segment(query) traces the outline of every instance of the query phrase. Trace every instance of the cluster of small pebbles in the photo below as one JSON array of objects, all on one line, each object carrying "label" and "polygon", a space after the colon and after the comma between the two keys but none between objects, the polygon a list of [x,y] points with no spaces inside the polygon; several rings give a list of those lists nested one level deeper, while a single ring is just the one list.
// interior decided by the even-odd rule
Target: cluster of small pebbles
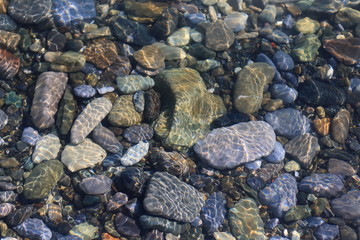
[{"label": "cluster of small pebbles", "polygon": [[224,240],[356,240],[360,238],[360,179],[359,174],[360,157],[360,0],[194,0],[0,0],[0,235],[3,240]]}]

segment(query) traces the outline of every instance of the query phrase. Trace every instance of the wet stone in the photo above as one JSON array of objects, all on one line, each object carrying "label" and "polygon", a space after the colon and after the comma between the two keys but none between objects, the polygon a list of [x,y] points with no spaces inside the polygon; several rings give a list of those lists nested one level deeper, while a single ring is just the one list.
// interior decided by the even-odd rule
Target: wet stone
[{"label": "wet stone", "polygon": [[118,88],[122,94],[132,94],[138,91],[144,90],[143,91],[147,90],[151,88],[155,85],[155,83],[153,79],[149,77],[144,77],[140,75],[127,75],[129,76],[117,77],[116,80]]},{"label": "wet stone", "polygon": [[276,7],[277,6],[268,4],[269,5],[266,5],[262,12],[259,15],[259,20],[263,21],[261,22],[273,23],[275,22],[276,12]]},{"label": "wet stone", "polygon": [[142,114],[136,111],[132,100],[133,99],[133,95],[122,95],[116,99],[112,108],[109,114],[108,119],[111,124],[112,125],[118,127],[127,127],[135,125],[140,123],[142,119]]},{"label": "wet stone", "polygon": [[137,112],[143,112],[145,109],[145,92],[143,91],[138,91],[134,93],[133,97],[133,101],[134,107]]},{"label": "wet stone", "polygon": [[11,0],[8,7],[8,12],[11,18],[20,23],[29,24],[36,24],[40,23],[44,21],[50,17],[51,4],[51,0],[37,0],[29,2],[30,1],[22,0]]},{"label": "wet stone", "polygon": [[[146,180],[145,177],[143,169],[138,167],[127,167],[124,172],[122,172],[119,180],[118,183],[125,187],[128,190],[134,195],[137,196],[143,193],[145,180]],[[137,208],[138,205],[139,207],[139,202],[132,203],[134,202],[129,201],[126,206]]]},{"label": "wet stone", "polygon": [[337,197],[342,194],[343,191],[345,187],[342,178],[337,175],[329,174],[317,174],[315,173],[311,175],[302,179],[298,186],[299,191],[301,191],[314,194],[317,197],[323,197],[328,198]]},{"label": "wet stone", "polygon": [[26,199],[42,199],[46,197],[49,193],[52,188],[56,185],[61,176],[63,172],[63,164],[58,160],[50,160],[48,161],[44,161],[39,164],[32,170],[30,174],[26,179],[24,186],[24,191],[23,193]]},{"label": "wet stone", "polygon": [[169,46],[163,43],[157,42],[153,44],[153,45],[158,47],[164,56],[165,58],[165,60],[176,60],[185,59],[186,57],[186,53],[181,47],[177,47]]},{"label": "wet stone", "polygon": [[51,239],[52,235],[52,233],[50,229],[46,226],[42,220],[35,218],[29,218],[26,220],[21,224],[13,228],[20,235],[27,238],[32,239],[46,240]]},{"label": "wet stone", "polygon": [[277,141],[276,142],[273,151],[268,156],[264,157],[265,160],[271,163],[278,163],[285,159],[285,151],[282,145],[282,144]]},{"label": "wet stone", "polygon": [[51,30],[47,35],[47,45],[49,50],[52,51],[60,51],[65,47],[67,40],[65,36],[61,33],[55,30]]},{"label": "wet stone", "polygon": [[335,239],[336,236],[339,235],[339,228],[338,226],[325,223],[324,222],[314,233],[314,237],[315,235],[318,240],[331,240]]},{"label": "wet stone", "polygon": [[118,76],[125,76],[129,74],[131,70],[131,66],[130,61],[127,57],[123,56],[118,56],[114,62],[113,63],[113,64],[106,68],[101,76],[100,83],[104,82],[105,83],[110,83],[114,81]]},{"label": "wet stone", "polygon": [[134,237],[139,235],[140,234],[140,230],[136,223],[134,219],[125,215],[121,213],[118,213],[115,217],[114,222],[116,230],[121,234],[125,236]]},{"label": "wet stone", "polygon": [[176,27],[178,23],[178,11],[174,8],[167,8],[169,9],[165,10],[157,20],[151,29],[151,32],[156,36],[160,37],[164,37],[168,36],[176,30]]},{"label": "wet stone", "polygon": [[75,237],[72,236],[80,237],[79,238],[84,240],[87,239],[94,239],[97,233],[99,228],[89,224],[88,222],[84,222],[77,225],[76,225],[69,231],[70,235],[73,238],[70,240],[73,240]]},{"label": "wet stone", "polygon": [[33,206],[22,206],[17,209],[13,210],[5,219],[6,223],[11,226],[15,226],[20,224],[22,223],[32,215]]},{"label": "wet stone", "polygon": [[4,128],[8,122],[8,117],[6,113],[4,111],[0,110],[0,129]]},{"label": "wet stone", "polygon": [[335,199],[331,201],[331,208],[333,212],[335,215],[344,219],[347,220],[355,219],[360,217],[360,207],[359,209],[360,203],[360,191],[358,190],[352,190],[354,191],[349,191],[348,193],[343,195],[339,198]]},{"label": "wet stone", "polygon": [[102,39],[100,40],[95,40],[88,44],[83,53],[86,57],[87,62],[89,62],[93,63],[96,67],[100,69],[104,69],[108,67],[115,62],[116,59],[118,55],[116,46],[114,42],[107,40]]},{"label": "wet stone", "polygon": [[73,123],[77,115],[77,103],[72,93],[71,88],[70,86],[67,86],[64,93],[62,100],[61,98],[59,109],[57,114],[56,125],[61,135],[67,135],[70,130]]},{"label": "wet stone", "polygon": [[274,76],[275,72],[273,68],[269,65],[265,63],[253,63],[246,66],[242,69],[238,75],[234,88],[234,96],[233,96],[235,108],[240,112],[247,114],[256,112],[260,108],[262,100],[264,88],[267,84],[271,82]]},{"label": "wet stone", "polygon": [[45,135],[38,140],[33,154],[32,159],[34,163],[39,163],[43,161],[43,160],[47,160],[56,159],[61,147],[60,140],[58,137],[53,134],[47,134],[49,135]]},{"label": "wet stone", "polygon": [[197,142],[193,149],[199,157],[203,160],[203,162],[215,168],[220,169],[233,168],[243,163],[247,163],[268,155],[272,152],[275,146],[275,134],[271,126],[265,122],[261,121],[251,121],[253,122],[241,123],[229,127],[219,128],[214,130],[203,139]]},{"label": "wet stone", "polygon": [[304,17],[306,18],[299,19],[296,23],[295,27],[298,32],[305,34],[315,33],[320,27],[320,26],[319,22],[308,17]]},{"label": "wet stone", "polygon": [[296,99],[298,95],[298,92],[293,88],[289,87],[285,84],[273,84],[271,88],[271,92],[272,98],[279,99],[281,99],[285,105],[286,104],[293,103]]},{"label": "wet stone", "polygon": [[106,210],[109,211],[114,211],[118,209],[122,206],[126,204],[128,201],[128,196],[125,194],[121,192],[117,192],[114,196],[111,197],[106,205]]},{"label": "wet stone", "polygon": [[83,141],[96,126],[107,116],[110,111],[112,107],[112,103],[108,99],[101,97],[102,98],[97,98],[91,101],[80,114],[75,121],[71,129],[71,144],[77,144]]},{"label": "wet stone", "polygon": [[207,47],[215,51],[224,51],[228,49],[233,43],[235,39],[235,35],[232,30],[228,27],[224,21],[220,20],[213,23],[209,23],[205,25],[205,39],[206,47]]},{"label": "wet stone", "polygon": [[311,216],[311,209],[306,205],[297,205],[289,210],[289,211],[285,213],[284,217],[284,221],[286,222],[290,222],[304,219]]},{"label": "wet stone", "polygon": [[139,50],[134,53],[134,57],[138,64],[139,64],[143,67],[149,69],[156,69],[162,66],[163,62],[165,59],[165,57],[160,49],[160,48],[155,45],[148,45]]},{"label": "wet stone", "polygon": [[268,206],[272,211],[276,217],[282,217],[284,214],[286,212],[296,205],[296,200],[297,202],[296,196],[298,191],[297,188],[297,184],[295,179],[291,174],[285,173],[278,177],[275,181],[265,188],[259,192],[259,199],[261,203]]},{"label": "wet stone", "polygon": [[290,55],[282,51],[277,51],[274,55],[273,57],[273,61],[279,71],[289,71],[293,69],[294,67],[294,62],[292,59]]},{"label": "wet stone", "polygon": [[335,39],[325,40],[324,43],[324,49],[326,50],[332,55],[339,61],[342,62],[347,65],[352,65],[357,63],[360,59],[359,54],[360,56],[360,38],[350,38],[346,39]]},{"label": "wet stone", "polygon": [[199,192],[193,187],[181,181],[176,177],[165,172],[156,172],[152,177],[147,189],[144,201],[143,202],[145,210],[150,214],[167,218],[167,219],[188,222],[192,221],[199,213],[205,202],[201,193]]},{"label": "wet stone", "polygon": [[225,218],[226,211],[225,204],[226,206],[226,202],[225,195],[221,192],[215,192],[209,196],[205,203],[205,205],[202,209],[200,213],[200,216],[203,223],[203,228],[209,233],[216,232],[217,230],[221,225]]},{"label": "wet stone", "polygon": [[17,73],[20,67],[20,59],[16,56],[4,49],[0,49],[0,77],[7,79],[12,79]]},{"label": "wet stone", "polygon": [[213,235],[213,236],[215,239],[216,240],[236,240],[230,233],[224,232],[215,232]]},{"label": "wet stone", "polygon": [[67,167],[71,172],[75,172],[82,169],[95,166],[96,163],[101,163],[106,156],[106,152],[98,145],[94,143],[89,139],[86,139],[77,145],[71,145],[73,144],[66,145],[63,151],[61,156],[61,160]]},{"label": "wet stone", "polygon": [[322,136],[325,136],[329,134],[330,130],[330,125],[331,121],[330,118],[324,118],[320,119],[315,119],[313,122],[314,128],[316,132]]},{"label": "wet stone", "polygon": [[234,32],[238,32],[245,29],[247,22],[248,16],[246,13],[242,12],[235,12],[230,14],[225,17],[224,21],[229,28]]},{"label": "wet stone", "polygon": [[267,164],[263,166],[259,169],[257,170],[258,176],[262,181],[264,183],[266,183],[275,177],[277,177],[284,167],[284,163],[282,162],[278,163],[270,164]]},{"label": "wet stone", "polygon": [[331,133],[332,139],[341,144],[344,144],[346,139],[347,138],[350,126],[350,113],[349,111],[345,109],[341,109],[334,117],[332,120],[331,127]]},{"label": "wet stone", "polygon": [[22,135],[21,140],[22,141],[31,146],[35,146],[36,142],[40,139],[40,135],[39,135],[38,131],[37,131],[30,127],[26,127],[28,128],[24,128]]},{"label": "wet stone", "polygon": [[298,41],[293,48],[292,55],[295,60],[301,62],[310,62],[314,60],[317,51],[321,45],[320,41],[319,40],[315,34],[307,34]]},{"label": "wet stone", "polygon": [[352,228],[348,226],[340,226],[340,236],[341,238],[339,239],[355,240],[357,239],[357,235],[355,231]]},{"label": "wet stone", "polygon": [[327,169],[330,174],[334,174],[344,176],[351,176],[355,174],[356,172],[353,167],[349,164],[341,160],[340,160],[332,158],[330,160],[329,158]]},{"label": "wet stone", "polygon": [[0,14],[0,30],[11,31],[13,31],[17,28],[17,24],[6,14]]},{"label": "wet stone", "polygon": [[303,166],[308,167],[312,162],[316,154],[320,149],[317,138],[308,133],[307,134],[301,135],[296,137],[287,143],[284,147],[286,153],[290,155],[300,162]]},{"label": "wet stone", "polygon": [[10,214],[15,208],[15,205],[8,203],[1,203],[0,206],[0,218],[3,218]]},{"label": "wet stone", "polygon": [[84,179],[79,183],[79,187],[85,194],[94,195],[100,195],[104,194],[109,191],[110,191],[112,183],[112,181],[109,177],[102,175],[95,175]]},{"label": "wet stone", "polygon": [[0,191],[0,202],[15,202],[16,198],[17,198],[17,194],[15,192],[11,191]]},{"label": "wet stone", "polygon": [[273,112],[265,114],[265,121],[271,125],[277,135],[283,136],[289,139],[292,139],[299,135],[302,135],[310,131],[310,122],[300,111],[290,108],[281,109]]},{"label": "wet stone", "polygon": [[92,135],[94,141],[106,150],[112,153],[115,153],[122,152],[123,148],[123,147],[116,137],[114,133],[110,130],[109,129],[99,125],[93,130]]},{"label": "wet stone", "polygon": [[15,51],[20,41],[21,37],[21,35],[14,33],[1,30],[0,31],[0,46],[10,51]]},{"label": "wet stone", "polygon": [[188,45],[190,42],[190,27],[183,27],[175,31],[168,37],[166,41],[169,46],[176,46],[174,47],[184,46]]},{"label": "wet stone", "polygon": [[139,162],[148,152],[150,144],[147,142],[140,141],[139,143],[134,146],[130,147],[124,154],[120,160],[122,165],[125,166],[131,166]]},{"label": "wet stone", "polygon": [[155,229],[161,231],[165,233],[171,233],[175,235],[179,235],[183,233],[187,230],[188,226],[188,224],[186,223],[182,223],[174,221],[169,220],[161,217],[157,217],[146,215],[142,215],[140,218],[140,222],[141,226],[145,229]]},{"label": "wet stone", "polygon": [[128,128],[124,130],[123,135],[124,138],[128,141],[133,143],[137,143],[141,141],[143,141],[150,140],[153,136],[153,130],[149,125],[145,124],[142,125],[134,126]]},{"label": "wet stone", "polygon": [[163,232],[162,232],[158,230],[153,230],[147,233],[146,234],[144,238],[144,240],[164,240]]},{"label": "wet stone", "polygon": [[50,64],[50,70],[54,71],[65,72],[76,72],[82,70],[85,65],[86,61],[86,56],[83,54],[78,52],[68,51],[63,53],[60,56],[56,57],[54,61]]},{"label": "wet stone", "polygon": [[191,45],[189,49],[189,54],[197,58],[198,59],[204,60],[207,59],[214,59],[216,55],[216,52],[211,50],[203,45],[202,43],[196,43],[192,45]]},{"label": "wet stone", "polygon": [[228,216],[229,222],[231,229],[232,234],[238,239],[261,240],[265,240],[266,238],[264,230],[264,223],[260,217],[258,208],[255,201],[250,198],[244,198],[237,202],[234,207],[229,210],[229,214]]},{"label": "wet stone", "polygon": [[96,92],[96,91],[92,86],[88,85],[80,85],[76,87],[73,90],[75,96],[83,98],[90,98],[95,96]]},{"label": "wet stone", "polygon": [[360,11],[357,10],[349,7],[344,7],[340,9],[339,10],[335,17],[335,23],[340,24],[344,27],[348,28],[360,23]]}]

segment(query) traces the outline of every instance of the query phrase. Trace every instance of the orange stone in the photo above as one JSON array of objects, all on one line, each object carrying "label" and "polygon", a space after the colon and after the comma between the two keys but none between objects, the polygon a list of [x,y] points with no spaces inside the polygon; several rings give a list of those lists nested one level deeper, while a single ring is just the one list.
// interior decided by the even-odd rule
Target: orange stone
[{"label": "orange stone", "polygon": [[317,133],[318,133],[323,136],[325,136],[329,134],[330,129],[330,125],[331,121],[330,118],[323,118],[321,119],[316,119],[313,121],[314,127]]},{"label": "orange stone", "polygon": [[109,234],[107,233],[103,233],[102,236],[102,240],[121,240],[121,238],[117,238],[113,237]]}]

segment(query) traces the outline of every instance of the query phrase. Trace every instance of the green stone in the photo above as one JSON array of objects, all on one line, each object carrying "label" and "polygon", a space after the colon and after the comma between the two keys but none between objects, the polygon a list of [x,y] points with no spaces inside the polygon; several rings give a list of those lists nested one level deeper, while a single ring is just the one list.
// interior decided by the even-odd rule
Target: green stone
[{"label": "green stone", "polygon": [[69,52],[64,52],[62,55],[58,56],[50,66],[50,70],[62,72],[76,72],[82,70],[86,62],[86,56],[83,54],[77,52],[67,51]]},{"label": "green stone", "polygon": [[306,205],[297,205],[289,210],[289,211],[285,213],[284,217],[284,221],[286,222],[290,222],[304,219],[311,216],[311,209]]},{"label": "green stone", "polygon": [[349,28],[357,24],[360,24],[360,11],[348,7],[344,7],[339,10],[335,17],[335,23],[340,24],[344,27],[347,28]]},{"label": "green stone", "polygon": [[89,224],[86,222],[76,225],[71,229],[69,233],[72,235],[80,237],[83,240],[90,240],[95,239],[99,228]]},{"label": "green stone", "polygon": [[326,209],[330,209],[330,205],[328,199],[324,198],[319,198],[314,201],[315,202],[311,205],[311,209],[314,216],[320,216],[323,212]]},{"label": "green stone", "polygon": [[320,27],[320,26],[319,22],[308,17],[304,17],[306,18],[299,19],[296,23],[295,27],[297,31],[304,34],[315,33]]},{"label": "green stone", "polygon": [[77,103],[71,91],[71,88],[66,88],[62,100],[61,100],[59,109],[57,115],[56,125],[58,128],[61,135],[66,135],[68,134],[75,119],[77,115]]},{"label": "green stone", "polygon": [[197,62],[194,67],[197,71],[201,73],[209,71],[213,69],[221,66],[221,63],[215,60],[211,59],[207,59],[205,60],[197,61]]},{"label": "green stone", "polygon": [[308,35],[304,35],[304,37],[300,39],[293,49],[292,54],[296,61],[305,62],[309,62],[313,61],[316,55],[317,51],[321,45],[321,43],[315,34],[306,34]]},{"label": "green stone", "polygon": [[119,127],[129,127],[140,123],[142,119],[142,113],[137,112],[133,103],[132,98],[133,100],[133,95],[122,95],[116,99],[114,103],[113,107],[108,116],[108,119],[111,124],[111,125]]},{"label": "green stone", "polygon": [[295,162],[297,161],[292,160],[288,162],[287,162],[284,167],[285,171],[288,172],[299,171],[301,168],[299,164],[300,163]]},{"label": "green stone", "polygon": [[5,100],[5,104],[9,105],[12,104],[17,108],[21,108],[22,104],[22,100],[20,96],[15,94],[15,92],[12,91],[8,93],[7,92]]}]

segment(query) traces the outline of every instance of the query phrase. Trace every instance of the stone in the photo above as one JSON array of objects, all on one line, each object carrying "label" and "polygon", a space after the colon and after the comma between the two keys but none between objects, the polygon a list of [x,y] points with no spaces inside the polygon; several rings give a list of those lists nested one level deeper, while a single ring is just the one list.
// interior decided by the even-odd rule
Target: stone
[{"label": "stone", "polygon": [[340,109],[340,111],[336,114],[332,120],[331,127],[331,137],[337,142],[341,144],[344,144],[349,132],[350,124],[350,113],[348,110],[344,109]]},{"label": "stone", "polygon": [[134,219],[125,215],[122,213],[118,213],[115,217],[114,221],[115,229],[121,234],[125,236],[134,237],[139,235],[140,234],[140,230],[136,223]]},{"label": "stone", "polygon": [[160,48],[155,45],[147,45],[149,46],[145,46],[141,49],[135,52],[134,53],[134,57],[138,64],[139,64],[143,67],[149,69],[157,69],[163,65],[163,61],[165,60],[165,57]]},{"label": "stone", "polygon": [[324,40],[323,48],[327,51],[333,56],[340,62],[342,62],[347,65],[352,65],[357,63],[360,59],[359,54],[360,56],[360,38],[348,38],[346,39],[334,39]]},{"label": "stone", "polygon": [[37,141],[35,149],[32,156],[32,161],[35,163],[39,163],[43,161],[43,160],[47,160],[56,159],[61,147],[60,140],[58,137],[53,134],[48,134],[43,136]]},{"label": "stone", "polygon": [[208,92],[204,82],[197,71],[189,68],[174,69],[166,70],[159,74],[155,79],[155,89],[162,95],[173,100],[164,105],[164,109],[154,126],[154,131],[162,140],[164,146],[174,149],[183,150],[187,149],[193,145],[199,138],[204,137],[209,128],[212,121],[226,112],[225,107],[221,98]]},{"label": "stone", "polygon": [[35,0],[31,2],[29,2],[25,0],[11,0],[8,6],[8,12],[11,18],[17,22],[19,23],[28,24],[36,24],[40,23],[44,21],[50,17],[51,4],[51,0]]},{"label": "stone", "polygon": [[92,135],[94,141],[107,151],[114,153],[122,152],[123,148],[122,144],[121,144],[112,131],[105,127],[99,125],[93,130]]},{"label": "stone", "polygon": [[285,171],[288,172],[299,171],[301,168],[300,164],[295,161],[291,160],[292,161],[287,162],[284,167]]},{"label": "stone", "polygon": [[108,119],[111,125],[118,127],[127,127],[135,125],[140,123],[142,119],[142,113],[137,112],[134,107],[134,105],[132,101],[133,97],[132,95],[122,95],[116,99],[112,108],[109,114]]},{"label": "stone", "polygon": [[36,142],[40,139],[40,135],[39,135],[38,131],[37,131],[30,127],[26,127],[28,128],[24,128],[22,135],[21,140],[22,141],[31,146],[35,146]]},{"label": "stone", "polygon": [[193,187],[181,181],[176,177],[165,172],[156,172],[152,177],[146,191],[145,198],[143,202],[144,208],[148,213],[156,216],[160,216],[172,220],[187,222],[192,221],[199,213],[205,202],[202,194]]},{"label": "stone", "polygon": [[19,225],[15,227],[14,228],[14,229],[19,235],[32,239],[46,240],[51,239],[52,235],[52,233],[50,229],[46,226],[42,220],[35,218],[29,218]]},{"label": "stone", "polygon": [[312,34],[316,33],[320,26],[319,22],[308,17],[304,17],[306,18],[299,19],[296,23],[295,28],[298,32],[305,34]]},{"label": "stone", "polygon": [[137,163],[142,160],[142,159],[148,152],[150,144],[147,142],[140,141],[139,143],[134,146],[130,147],[125,153],[120,160],[122,165],[125,166],[131,166]]},{"label": "stone", "polygon": [[344,27],[347,28],[349,28],[355,25],[360,24],[360,11],[357,10],[349,7],[344,7],[339,9],[335,16],[335,23],[340,24]]},{"label": "stone", "polygon": [[89,85],[80,85],[76,87],[73,90],[75,96],[83,98],[90,98],[95,96],[97,92],[96,93],[96,89]]},{"label": "stone", "polygon": [[89,32],[86,33],[84,37],[85,37],[86,40],[91,40],[100,38],[107,37],[111,36],[111,31],[109,27],[102,27],[100,28],[94,29]]},{"label": "stone", "polygon": [[15,208],[15,205],[8,203],[1,203],[0,206],[0,218],[3,218],[10,214]]},{"label": "stone", "polygon": [[77,115],[77,103],[72,93],[71,88],[70,86],[67,86],[63,95],[63,98],[61,99],[57,114],[56,125],[61,135],[67,135],[70,130],[73,123]]},{"label": "stone", "polygon": [[89,240],[94,239],[98,232],[99,228],[89,224],[88,222],[82,222],[82,223],[75,225],[69,232],[69,233],[71,237],[70,239],[73,240],[77,240],[79,239],[74,239],[74,236],[78,236],[80,239],[85,240]]},{"label": "stone", "polygon": [[313,61],[316,55],[317,51],[321,45],[321,43],[315,34],[307,34],[302,37],[295,45],[291,54],[296,61],[303,62],[309,62]]},{"label": "stone", "polygon": [[347,226],[340,226],[340,239],[357,240],[357,235],[356,233],[351,227]]},{"label": "stone", "polygon": [[214,59],[216,56],[216,52],[206,47],[201,43],[194,43],[196,44],[192,44],[189,49],[189,54],[192,56],[197,58],[198,59],[206,60],[207,59]]},{"label": "stone", "polygon": [[4,128],[8,122],[8,117],[6,113],[4,111],[0,110],[0,129]]},{"label": "stone", "polygon": [[47,45],[49,50],[52,51],[60,51],[65,47],[67,40],[64,34],[61,33],[55,30],[51,30],[47,35]]},{"label": "stone", "polygon": [[266,36],[266,39],[270,41],[272,41],[279,44],[288,44],[290,41],[290,37],[288,35],[281,31],[277,29],[270,34]]},{"label": "stone", "polygon": [[181,46],[185,46],[189,44],[190,42],[190,27],[183,27],[175,31],[167,38],[166,43],[170,46],[174,46],[178,47]]},{"label": "stone", "polygon": [[4,49],[0,49],[0,77],[8,80],[13,78],[17,73],[20,67],[20,58],[19,58],[8,51]]},{"label": "stone", "polygon": [[234,90],[233,100],[235,109],[242,113],[253,113],[259,110],[262,101],[263,95],[264,87],[271,82],[274,76],[275,72],[273,68],[269,65],[265,63],[251,63],[243,68],[238,75],[235,83]]},{"label": "stone", "polygon": [[259,214],[259,210],[254,200],[250,198],[243,198],[235,204],[235,206],[229,210],[228,218],[231,229],[232,234],[238,239],[261,240],[265,240],[266,238],[264,230],[264,224]]},{"label": "stone", "polygon": [[128,196],[125,194],[121,192],[117,192],[114,196],[111,197],[106,205],[106,210],[109,211],[114,211],[118,209],[122,206],[126,204],[128,201]]},{"label": "stone", "polygon": [[209,23],[205,25],[205,41],[206,47],[207,47],[215,51],[224,51],[230,48],[230,47],[233,43],[235,39],[235,35],[232,30],[228,27],[224,21],[220,20],[217,21],[213,23]]},{"label": "stone", "polygon": [[339,198],[337,198],[331,201],[331,209],[333,213],[337,216],[342,218],[346,220],[352,220],[360,217],[360,207],[359,209],[360,203],[360,191],[358,190],[353,190],[343,195]]},{"label": "stone", "polygon": [[203,139],[197,142],[194,147],[194,150],[203,162],[208,165],[217,169],[224,169],[233,168],[243,163],[247,163],[268,155],[274,150],[276,140],[275,139],[275,134],[271,126],[265,122],[261,121],[253,121],[249,122],[236,124],[229,127],[219,128],[215,129]]},{"label": "stone", "polygon": [[104,97],[96,98],[89,103],[79,115],[76,119],[71,129],[71,138],[70,140],[72,144],[78,144],[84,140],[90,133],[108,114],[111,110],[112,104],[109,100]]},{"label": "stone", "polygon": [[331,174],[317,174],[315,173],[302,179],[298,186],[299,190],[304,192],[313,194],[317,197],[331,198],[340,196],[343,192],[345,188],[342,178],[337,175]]},{"label": "stone", "polygon": [[324,118],[320,119],[317,119],[313,120],[313,123],[315,131],[322,136],[325,136],[329,134],[330,130],[330,125],[331,121],[330,118]]},{"label": "stone", "polygon": [[285,156],[285,151],[281,143],[277,141],[276,140],[273,151],[267,156],[264,157],[265,160],[271,163],[278,163],[284,160]]},{"label": "stone", "polygon": [[259,192],[258,196],[261,203],[269,207],[276,217],[281,217],[289,210],[296,205],[296,200],[297,202],[296,196],[298,191],[297,188],[297,184],[295,179],[291,174],[285,173],[280,175],[277,179],[268,186]]},{"label": "stone", "polygon": [[201,73],[207,72],[212,70],[221,66],[221,63],[219,61],[211,59],[205,59],[207,60],[203,60],[197,61],[194,67],[194,69]]},{"label": "stone", "polygon": [[301,220],[311,216],[311,210],[309,206],[305,205],[296,205],[296,206],[292,208],[287,212],[285,213],[284,217],[284,221],[287,222],[291,222]]},{"label": "stone", "polygon": [[79,182],[79,187],[85,194],[96,195],[101,195],[106,193],[110,190],[112,185],[112,181],[109,177],[102,175],[96,175],[82,179],[80,183]]},{"label": "stone", "polygon": [[[129,191],[132,195],[137,196],[141,195],[144,191],[145,175],[143,169],[139,167],[126,167],[124,171],[121,173],[120,177],[117,182],[121,187],[125,186],[125,189]],[[137,211],[136,208],[138,208],[140,203],[139,202],[139,201],[135,199],[135,200],[131,201],[131,200],[125,205],[133,209],[133,211]]]},{"label": "stone", "polygon": [[94,143],[89,139],[86,139],[77,145],[70,144],[66,145],[61,155],[61,160],[67,167],[71,172],[75,172],[82,169],[90,167],[94,167],[96,164],[101,163],[106,156],[106,151],[98,145]]},{"label": "stone", "polygon": [[108,67],[114,63],[117,58],[118,54],[116,46],[114,42],[108,40],[102,39],[98,40],[94,40],[87,44],[87,46],[83,52],[83,53],[86,57],[86,61],[89,62],[93,63],[98,69],[104,69]]},{"label": "stone", "polygon": [[69,51],[62,53],[60,56],[56,57],[54,61],[50,64],[50,70],[54,71],[65,72],[77,72],[82,70],[86,62],[86,56],[83,54],[78,52]]},{"label": "stone", "polygon": [[273,61],[279,71],[289,71],[294,69],[294,62],[290,55],[280,50],[276,52],[273,57]]},{"label": "stone", "polygon": [[150,140],[153,136],[153,130],[149,125],[143,124],[144,125],[133,126],[128,128],[124,130],[123,135],[124,138],[128,141],[133,143],[137,143],[141,141],[143,141]]},{"label": "stone", "polygon": [[352,176],[357,173],[356,172],[352,166],[344,161],[332,158],[331,157],[328,161],[327,169],[330,174],[334,174],[348,177]]},{"label": "stone", "polygon": [[215,240],[236,240],[230,233],[224,232],[216,232],[214,233],[213,234],[213,238],[214,236]]},{"label": "stone", "polygon": [[284,163],[282,162],[278,162],[280,163],[268,164],[267,164],[258,169],[257,171],[259,179],[261,179],[263,183],[266,183],[270,181],[271,179],[276,178],[283,169],[284,167]]},{"label": "stone", "polygon": [[152,122],[157,119],[160,114],[160,109],[161,105],[160,98],[160,94],[153,89],[149,89],[151,90],[146,91],[144,96],[145,100],[145,108],[143,113],[144,117],[144,121],[145,120],[149,122]]},{"label": "stone", "polygon": [[322,240],[331,240],[335,239],[336,236],[339,235],[339,228],[337,225],[333,225],[325,223],[324,222],[314,233],[314,237],[315,235],[317,239]]},{"label": "stone", "polygon": [[5,219],[7,224],[11,226],[15,226],[21,224],[33,214],[33,207],[30,205],[24,205],[26,206],[21,206],[17,209],[13,210]]},{"label": "stone", "polygon": [[297,136],[310,132],[310,122],[300,111],[290,108],[285,108],[266,114],[265,117],[265,121],[271,125],[277,135],[283,136],[289,139],[293,139]]},{"label": "stone", "polygon": [[266,23],[273,23],[275,22],[276,12],[276,6],[274,5],[269,4],[265,6],[265,7],[259,15],[259,20]]},{"label": "stone", "polygon": [[48,161],[44,161],[40,163],[32,170],[30,174],[26,179],[24,186],[24,190],[23,194],[26,199],[31,200],[42,199],[49,195],[50,192],[53,187],[56,186],[57,182],[60,178],[63,173],[63,164],[58,160],[50,160]]},{"label": "stone", "polygon": [[247,22],[248,16],[246,13],[242,12],[235,12],[226,16],[224,20],[225,24],[234,32],[238,32],[244,30],[246,26]]},{"label": "stone", "polygon": [[144,111],[145,109],[145,92],[143,91],[138,91],[134,93],[133,98],[134,109],[138,112],[139,112],[139,113]]},{"label": "stone", "polygon": [[17,27],[17,24],[6,14],[0,14],[0,30],[10,31],[14,31]]},{"label": "stone", "polygon": [[226,210],[225,205],[226,207],[226,203],[225,194],[221,192],[216,192],[212,194],[211,194],[206,201],[204,206],[200,213],[200,217],[203,223],[203,228],[209,233],[216,232],[223,222],[225,218]]},{"label": "stone", "polygon": [[266,54],[262,53],[261,53],[257,55],[255,59],[255,62],[262,62],[266,63],[272,67],[274,67],[273,68],[275,72],[274,78],[274,82],[277,82],[282,83],[283,81],[282,77],[280,73],[274,63]]},{"label": "stone", "polygon": [[140,75],[126,75],[128,76],[118,77],[116,78],[117,86],[120,91],[120,93],[125,94],[132,94],[138,91],[144,90],[142,91],[144,91],[149,89],[153,87],[155,84],[154,80],[148,76],[144,77]]},{"label": "stone", "polygon": [[162,37],[166,37],[173,33],[176,29],[176,27],[178,23],[178,12],[176,8],[174,8],[170,7],[161,14],[156,21],[151,29],[151,31],[155,36]]},{"label": "stone", "polygon": [[108,83],[112,83],[116,78],[117,77],[121,77],[129,75],[131,70],[131,66],[130,61],[127,57],[123,56],[118,56],[111,66],[107,67],[101,75],[100,82],[97,83],[103,83],[105,84]]},{"label": "stone", "polygon": [[145,3],[138,2],[126,1],[124,4],[124,8],[129,18],[130,18],[139,22],[154,22],[162,13],[164,11],[168,8],[168,4],[167,3],[157,2],[143,2]]},{"label": "stone", "polygon": [[3,202],[15,202],[18,196],[15,192],[11,191],[0,191],[0,201]]},{"label": "stone", "polygon": [[291,155],[293,157],[303,165],[303,166],[308,167],[312,162],[317,152],[320,151],[320,146],[318,143],[318,139],[310,134],[311,133],[306,133],[306,134],[298,136],[293,139],[286,144],[285,144],[284,148],[287,154]]},{"label": "stone", "polygon": [[296,99],[298,95],[298,92],[293,88],[289,87],[285,84],[273,84],[270,89],[272,97],[276,99],[281,99],[285,105],[286,104],[293,103]]},{"label": "stone", "polygon": [[176,221],[172,221],[161,217],[156,217],[147,215],[143,215],[139,218],[141,226],[145,229],[155,229],[161,231],[165,233],[171,233],[175,235],[179,235],[184,233],[187,229],[189,224],[185,223],[181,223]]},{"label": "stone", "polygon": [[15,51],[20,41],[22,35],[14,33],[2,30],[0,30],[0,46],[10,51]]},{"label": "stone", "polygon": [[157,42],[153,44],[153,45],[158,47],[165,58],[165,60],[176,60],[185,59],[187,55],[186,54],[186,53],[182,48],[178,47],[169,46],[163,43]]}]

